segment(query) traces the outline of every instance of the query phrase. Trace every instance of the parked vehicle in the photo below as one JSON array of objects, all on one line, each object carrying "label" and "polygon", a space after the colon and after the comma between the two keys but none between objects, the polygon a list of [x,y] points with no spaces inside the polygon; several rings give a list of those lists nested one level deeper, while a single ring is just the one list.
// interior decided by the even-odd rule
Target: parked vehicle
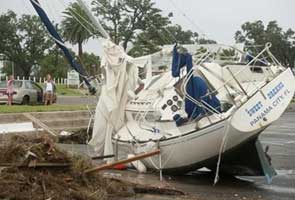
[{"label": "parked vehicle", "polygon": [[[13,104],[21,104],[25,105],[34,104],[41,104],[43,101],[43,90],[41,86],[35,82],[30,80],[14,80],[13,85],[15,93],[13,97]],[[7,96],[6,91],[7,85],[7,81],[1,81],[0,84],[0,103],[7,103]],[[54,96],[53,103],[55,103],[57,98],[55,93]]]}]

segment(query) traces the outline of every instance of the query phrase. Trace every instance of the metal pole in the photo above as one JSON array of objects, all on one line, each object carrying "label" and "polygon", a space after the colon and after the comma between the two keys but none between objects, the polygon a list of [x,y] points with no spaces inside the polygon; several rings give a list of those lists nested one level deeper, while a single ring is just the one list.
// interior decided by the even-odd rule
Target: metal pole
[{"label": "metal pole", "polygon": [[245,95],[249,98],[249,97],[247,93],[239,82],[234,75],[231,70],[227,67],[226,68],[230,73],[233,78],[236,82]]}]

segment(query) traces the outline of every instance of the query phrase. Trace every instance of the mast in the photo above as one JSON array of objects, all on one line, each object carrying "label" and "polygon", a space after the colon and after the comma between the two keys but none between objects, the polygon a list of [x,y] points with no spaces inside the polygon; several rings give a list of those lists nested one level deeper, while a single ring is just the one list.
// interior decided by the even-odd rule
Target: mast
[{"label": "mast", "polygon": [[66,46],[63,40],[49,19],[46,13],[42,7],[41,6],[38,0],[30,0],[31,3],[34,8],[44,24],[50,35],[51,35],[55,42],[58,47],[63,51],[64,55],[73,69],[79,73],[91,93],[95,93],[96,89],[89,83],[88,78],[87,80],[88,75],[84,68],[77,62]]}]

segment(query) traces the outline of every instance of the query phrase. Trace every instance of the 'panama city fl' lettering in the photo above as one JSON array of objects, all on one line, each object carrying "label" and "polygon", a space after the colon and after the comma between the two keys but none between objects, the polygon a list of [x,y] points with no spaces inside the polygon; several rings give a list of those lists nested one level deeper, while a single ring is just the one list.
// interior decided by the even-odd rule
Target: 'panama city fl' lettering
[{"label": "'panama city fl' lettering", "polygon": [[290,92],[287,88],[285,91],[281,92],[283,90],[284,86],[285,85],[281,82],[280,82],[271,90],[267,93],[267,97],[269,100],[273,100],[271,104],[266,106],[260,101],[259,101],[251,107],[247,109],[245,109],[246,113],[251,117],[255,115],[253,114],[257,114],[255,116],[256,117],[251,120],[250,125],[253,126],[258,122],[261,120],[265,120],[266,115],[270,112],[276,107],[280,105],[280,104],[286,96],[290,94]]}]

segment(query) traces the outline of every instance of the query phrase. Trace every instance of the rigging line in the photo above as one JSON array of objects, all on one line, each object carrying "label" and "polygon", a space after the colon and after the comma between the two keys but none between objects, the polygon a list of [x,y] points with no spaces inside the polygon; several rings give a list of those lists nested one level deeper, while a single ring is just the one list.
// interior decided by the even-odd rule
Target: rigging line
[{"label": "rigging line", "polygon": [[[158,29],[155,25],[151,24],[151,26],[155,29],[159,36],[160,37],[163,39],[163,37],[165,41],[166,38],[166,42],[167,40],[169,44],[169,41],[172,41],[172,43],[178,43],[177,39],[173,33],[166,27],[165,26],[161,28],[167,33],[168,33],[168,36],[169,34],[171,38],[169,38],[165,37],[165,35],[163,33],[161,34]],[[151,22],[153,22],[153,20],[151,20],[151,18],[147,16],[146,18]],[[142,9],[141,11],[143,12]]]},{"label": "rigging line", "polygon": [[[63,0],[58,0],[58,1],[60,4],[61,5],[66,9],[67,8],[69,8],[69,10],[73,18],[85,29],[91,34],[95,34],[94,35],[97,33],[91,31],[85,26],[81,20],[82,20],[93,29],[93,30],[98,31],[96,27],[86,19],[73,9],[61,2]],[[81,19],[80,21],[79,18]]]},{"label": "rigging line", "polygon": [[173,0],[169,0],[183,17],[197,29],[198,29],[198,32],[199,30],[201,34],[204,38],[209,39],[209,38],[201,28],[188,16],[187,16],[183,10],[179,8],[179,7]]},{"label": "rigging line", "polygon": [[91,34],[95,34],[95,32],[90,31],[83,23],[81,20],[85,21],[83,22],[90,26],[93,30],[97,31],[97,30],[94,25],[90,23],[87,19],[82,16],[72,8],[68,7],[70,8],[68,8],[71,14],[80,25],[84,27],[82,28],[84,28]]},{"label": "rigging line", "polygon": [[[69,8],[70,13],[73,18],[86,30],[89,34],[94,35],[95,35],[95,32],[92,31],[85,26],[87,25],[85,25],[79,20],[78,15],[77,17],[73,9]],[[86,22],[84,18],[79,15],[79,16],[82,20]],[[90,25],[89,22],[88,23],[87,21],[88,25]],[[94,29],[94,27],[93,28],[92,26],[90,27]]]},{"label": "rigging line", "polygon": [[219,176],[220,166],[222,158],[223,153],[225,152],[228,140],[229,134],[229,128],[231,121],[232,118],[231,117],[226,125],[225,129],[225,133],[222,139],[219,149],[218,159],[216,165],[216,169],[214,181],[213,185],[216,185],[219,180]]},{"label": "rigging line", "polygon": [[[164,26],[164,27],[161,28],[168,33],[171,37],[171,38],[168,39],[171,39],[172,37],[173,42],[172,40],[173,43],[178,43],[178,42],[174,34],[171,34],[173,33],[169,30],[168,29],[168,28]],[[151,25],[156,31],[160,37],[165,38],[166,38],[164,34],[160,34],[160,32],[159,32],[157,27],[151,23]],[[145,13],[146,14],[146,18],[151,22],[153,22],[153,20],[151,20],[151,19],[148,15],[148,13]],[[143,10],[142,11],[141,7],[139,7],[140,11],[144,13]]]},{"label": "rigging line", "polygon": [[[159,32],[158,28],[151,24],[153,29],[154,29],[157,34],[161,39],[164,43],[170,44],[171,41],[173,43],[171,44],[176,43],[177,43],[177,40],[174,35],[167,30],[166,30],[164,26],[162,29],[167,32],[171,37],[172,35],[172,38],[167,37],[166,38],[164,34]],[[148,41],[148,39],[144,39],[147,41]]]},{"label": "rigging line", "polygon": [[[91,34],[93,34],[93,32],[88,29],[81,21],[82,20],[86,23],[91,26],[91,28],[95,29],[89,22],[78,13],[73,9],[72,9],[63,3],[62,4],[59,0],[58,2],[66,9],[68,8],[71,16],[87,31]],[[78,15],[81,19],[80,21],[78,17]]]},{"label": "rigging line", "polygon": [[[168,42],[168,44],[170,39],[172,42],[177,42],[177,40],[175,36],[165,27],[161,28],[163,29],[174,39],[172,41],[171,38],[169,38]],[[160,34],[157,27],[155,27],[152,23],[151,25],[155,30],[156,32],[159,36],[160,37],[165,40],[167,41],[167,38],[165,36],[163,37],[164,34]],[[105,10],[107,10],[107,8],[101,4],[99,2],[95,1],[97,5],[101,7]],[[144,39],[141,37],[139,38],[144,40],[142,41],[145,41],[150,44],[152,44],[148,39]],[[150,22],[154,22],[149,18],[151,17],[146,16],[146,17]],[[143,12],[141,8],[138,8],[142,11],[140,12]],[[139,34],[137,34],[139,37],[140,32]]]},{"label": "rigging line", "polygon": [[[177,44],[177,40],[176,38],[166,27],[162,27],[162,29],[168,33],[172,38],[174,40],[171,42],[176,42]],[[156,31],[158,35],[162,38],[166,38],[166,37],[161,36],[165,34],[160,34],[160,32],[159,32],[157,27],[155,25],[151,24],[151,25]],[[96,3],[99,7],[100,6],[105,10],[107,10],[103,5],[98,2]],[[151,20],[151,19],[147,14],[146,12],[145,15],[146,13],[146,18],[151,22],[153,22],[153,20]],[[144,13],[143,10],[142,11],[141,7],[139,7],[140,11]],[[116,0],[115,3],[118,3]],[[170,37],[169,39],[171,39]]]},{"label": "rigging line", "polygon": [[85,13],[88,17],[91,22],[95,27],[99,33],[100,33],[102,37],[106,39],[111,40],[110,36],[109,35],[106,31],[101,24],[98,19],[95,19],[95,18],[91,11],[90,10],[82,0],[77,0],[78,3],[84,11]]}]

